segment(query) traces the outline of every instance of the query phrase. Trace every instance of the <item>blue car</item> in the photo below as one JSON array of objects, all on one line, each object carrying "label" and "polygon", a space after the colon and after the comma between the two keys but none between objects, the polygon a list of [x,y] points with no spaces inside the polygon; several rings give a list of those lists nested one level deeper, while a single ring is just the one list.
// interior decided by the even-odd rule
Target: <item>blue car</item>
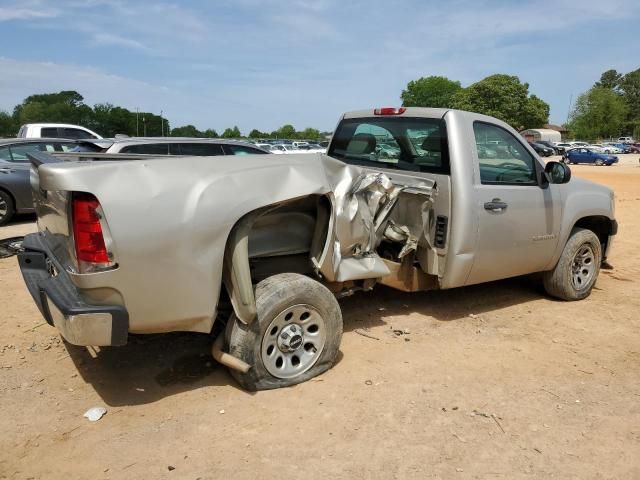
[{"label": "blue car", "polygon": [[583,163],[594,164],[599,166],[601,165],[605,165],[609,166],[619,161],[617,156],[596,152],[588,148],[576,148],[568,151],[565,155],[565,163],[576,163],[574,164]]},{"label": "blue car", "polygon": [[624,154],[625,153],[632,153],[632,150],[630,145],[622,143],[615,143],[614,146],[622,150]]}]

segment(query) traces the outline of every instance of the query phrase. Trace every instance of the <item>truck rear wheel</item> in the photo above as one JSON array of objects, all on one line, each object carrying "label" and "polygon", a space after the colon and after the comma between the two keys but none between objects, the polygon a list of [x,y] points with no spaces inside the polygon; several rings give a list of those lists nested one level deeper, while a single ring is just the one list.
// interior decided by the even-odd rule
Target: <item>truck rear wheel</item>
[{"label": "truck rear wheel", "polygon": [[318,282],[302,275],[285,272],[268,278],[258,284],[255,290],[257,317],[250,325],[245,325],[232,313],[228,323],[225,334],[228,352],[251,366],[247,373],[231,370],[232,374],[242,387],[250,391],[271,389],[290,386],[303,382],[320,374],[332,367],[336,361],[342,335],[343,325],[340,308],[333,294],[324,286]]},{"label": "truck rear wheel", "polygon": [[566,244],[559,260],[554,269],[543,274],[543,281],[545,289],[549,295],[568,301],[580,300],[589,296],[598,276],[602,259],[602,249],[599,238],[591,230],[575,228]]}]

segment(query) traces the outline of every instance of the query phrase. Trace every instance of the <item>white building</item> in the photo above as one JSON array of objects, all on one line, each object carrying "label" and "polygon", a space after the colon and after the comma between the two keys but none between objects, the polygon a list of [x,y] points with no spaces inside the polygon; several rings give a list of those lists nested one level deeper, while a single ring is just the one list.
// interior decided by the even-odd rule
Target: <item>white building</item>
[{"label": "white building", "polygon": [[547,141],[555,143],[557,142],[561,142],[561,133],[555,130],[549,129],[528,129],[523,131],[519,133],[528,141],[531,142],[543,141]]}]

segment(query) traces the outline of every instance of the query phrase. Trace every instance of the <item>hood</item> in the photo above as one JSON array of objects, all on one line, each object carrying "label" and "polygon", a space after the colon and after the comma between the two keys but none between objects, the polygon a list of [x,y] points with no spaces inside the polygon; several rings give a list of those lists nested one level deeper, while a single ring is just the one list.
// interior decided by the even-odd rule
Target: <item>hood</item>
[{"label": "hood", "polygon": [[591,192],[603,194],[613,198],[614,194],[613,190],[606,186],[585,179],[572,176],[571,181],[566,185],[570,185],[572,189],[577,190],[587,190]]}]

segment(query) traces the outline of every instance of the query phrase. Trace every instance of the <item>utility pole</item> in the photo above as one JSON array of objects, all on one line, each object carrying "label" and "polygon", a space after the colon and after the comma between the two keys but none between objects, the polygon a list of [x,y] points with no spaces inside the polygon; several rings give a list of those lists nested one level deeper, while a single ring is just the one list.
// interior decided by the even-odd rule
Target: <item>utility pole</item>
[{"label": "utility pole", "polygon": [[140,136],[139,135],[139,107],[136,107],[136,137]]},{"label": "utility pole", "polygon": [[161,129],[161,137],[165,136],[164,135],[164,129],[163,114],[163,110],[160,111]]},{"label": "utility pole", "polygon": [[147,136],[146,125],[146,120],[144,115],[144,113],[142,117],[143,125],[143,136],[145,137]]}]

